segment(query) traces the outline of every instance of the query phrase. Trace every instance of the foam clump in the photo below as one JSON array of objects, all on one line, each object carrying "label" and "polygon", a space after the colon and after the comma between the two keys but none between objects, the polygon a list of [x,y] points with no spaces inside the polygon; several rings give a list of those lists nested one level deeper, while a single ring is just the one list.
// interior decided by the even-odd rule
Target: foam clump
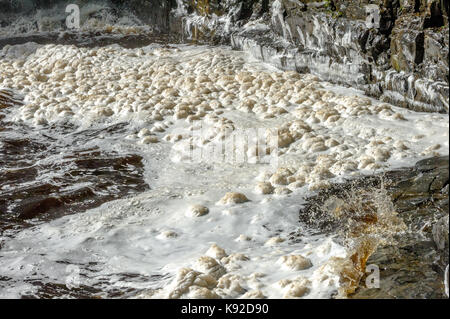
[{"label": "foam clump", "polygon": [[210,275],[215,278],[217,279],[219,278],[226,273],[226,269],[215,259],[211,257],[207,256],[202,256],[196,261],[193,268],[203,273]]},{"label": "foam clump", "polygon": [[220,205],[238,204],[248,202],[249,200],[244,194],[235,192],[228,192],[222,197],[218,203]]},{"label": "foam clump", "polygon": [[287,279],[285,279],[281,280],[276,284],[283,289],[284,295],[283,293],[283,298],[299,298],[304,296],[310,291],[311,281],[303,277],[299,277],[293,280]]},{"label": "foam clump", "polygon": [[242,242],[251,241],[252,239],[251,237],[243,234],[240,234],[235,240],[235,241]]},{"label": "foam clump", "polygon": [[[246,205],[278,205],[284,197],[294,191],[313,191],[329,188],[333,179],[359,173],[358,170],[376,170],[392,164],[398,159],[421,155],[435,155],[446,151],[446,141],[434,140],[433,124],[449,124],[444,120],[416,121],[424,130],[412,131],[405,121],[415,118],[407,109],[399,113],[390,104],[374,102],[367,98],[326,89],[316,76],[292,72],[272,71],[259,67],[257,63],[247,63],[245,54],[221,48],[203,49],[195,46],[176,48],[147,47],[140,49],[126,49],[115,46],[84,48],[67,45],[30,45],[6,46],[0,51],[0,86],[13,87],[25,96],[23,105],[6,105],[4,90],[0,91],[0,108],[11,109],[13,120],[37,126],[70,123],[81,127],[128,122],[130,129],[124,136],[128,143],[157,144],[139,147],[141,152],[162,151],[166,145],[176,154],[169,158],[175,162],[190,160],[191,151],[210,147],[231,140],[240,129],[258,125],[276,130],[276,134],[268,136],[265,143],[279,147],[275,150],[259,145],[235,145],[233,151],[242,146],[241,153],[253,161],[260,155],[277,155],[278,166],[273,166],[260,174],[253,185],[242,189],[253,189],[255,193],[266,195],[262,201]],[[258,298],[271,297],[273,292],[264,288],[274,277],[243,279],[240,275],[256,270],[251,268],[257,262],[273,264],[280,252],[287,255],[280,258],[277,263],[291,272],[312,268],[312,264],[331,251],[316,247],[303,255],[288,255],[288,245],[280,245],[287,236],[285,232],[268,239],[257,228],[275,215],[269,210],[254,215],[248,230],[237,227],[237,231],[252,235],[234,233],[217,243],[255,249],[229,253],[214,243],[190,268],[182,268],[172,283],[161,291],[173,298],[208,298],[227,297]],[[340,274],[354,274],[350,263],[343,259],[330,259],[330,263],[314,273],[313,278],[284,279],[278,285],[284,298],[306,297],[316,283],[329,287],[338,286]],[[213,237],[205,237],[208,243],[220,240],[215,230],[223,237],[228,225],[212,225],[217,221],[240,222],[242,207],[230,206],[213,218],[207,219]],[[179,244],[177,232],[162,227],[155,237],[159,245]],[[228,192],[218,201],[217,205],[234,205],[250,201],[244,193]],[[193,205],[179,212],[191,217],[209,215],[209,208],[202,205]],[[185,219],[190,224],[204,225],[205,219]],[[272,254],[256,254],[259,248]],[[231,183],[226,188],[241,187]],[[215,161],[207,158],[208,165]],[[200,129],[202,134],[192,135]]]},{"label": "foam clump", "polygon": [[164,230],[166,231],[162,231],[157,237],[163,239],[167,239],[174,238],[178,237],[178,233],[175,232],[170,230]]},{"label": "foam clump", "polygon": [[282,256],[279,260],[279,264],[280,263],[286,268],[293,270],[303,270],[312,267],[312,264],[310,260],[301,255],[290,255],[286,256]]},{"label": "foam clump", "polygon": [[[173,299],[183,298],[182,297],[187,294],[193,294],[197,295],[197,299],[201,295],[210,295],[212,289],[217,286],[217,281],[214,277],[194,270],[189,268],[181,268],[178,272],[174,280],[169,287],[170,291],[168,294],[168,298]],[[205,289],[198,289],[203,288]]]},{"label": "foam clump", "polygon": [[257,192],[255,193],[267,195],[268,194],[272,194],[274,190],[274,188],[271,183],[265,182],[259,182],[256,186],[255,191]]},{"label": "foam clump", "polygon": [[241,263],[249,260],[249,257],[241,253],[233,253],[228,256],[224,257],[221,259],[221,263],[225,266],[228,271],[235,270],[241,268]]},{"label": "foam clump", "polygon": [[207,256],[220,260],[220,259],[228,256],[223,248],[219,247],[217,244],[213,244],[208,250],[206,253]]},{"label": "foam clump", "polygon": [[158,138],[155,136],[146,136],[144,137],[140,140],[141,145],[142,144],[158,143],[156,142],[158,142]]},{"label": "foam clump", "polygon": [[231,274],[226,274],[219,279],[217,286],[216,292],[220,295],[230,296],[234,296],[235,297],[245,293],[246,291],[242,286],[241,284],[243,280],[239,275]]},{"label": "foam clump", "polygon": [[[292,175],[276,172],[260,182],[269,182],[274,186],[286,186],[290,189],[301,187],[301,183],[314,184],[313,189],[317,189],[321,181],[330,179],[337,175],[349,174],[358,169],[377,170],[392,158],[399,159],[407,157],[407,146],[399,142],[394,130],[384,127],[378,129],[359,120],[371,116],[392,126],[392,121],[405,121],[407,111],[397,112],[387,103],[373,103],[369,98],[358,96],[349,96],[324,89],[317,78],[288,71],[271,72],[258,69],[245,62],[244,56],[221,48],[200,52],[176,48],[122,49],[112,46],[97,48],[80,48],[75,46],[26,44],[22,45],[7,45],[0,51],[2,55],[0,85],[17,88],[26,94],[26,102],[17,113],[17,118],[36,126],[67,121],[85,125],[101,122],[127,121],[140,124],[141,130],[135,135],[126,137],[142,144],[159,143],[159,135],[181,121],[193,124],[200,121],[211,125],[209,136],[187,142],[184,146],[186,153],[171,159],[175,161],[189,159],[187,152],[192,142],[205,146],[225,138],[237,128],[234,122],[224,117],[223,111],[239,110],[249,114],[256,114],[265,121],[285,116],[287,120],[271,126],[277,130],[277,134],[268,138],[269,145],[278,145],[279,156],[286,154],[299,154],[306,157],[309,163],[324,153],[332,153],[341,162],[331,164],[327,170],[317,168],[311,176],[303,175],[303,180],[296,180]],[[254,162],[256,157],[269,151],[259,147],[250,147],[244,151]],[[163,140],[176,145],[185,138],[183,134],[168,133]],[[441,149],[424,147],[416,153],[423,155],[437,155]],[[264,194],[272,193],[269,186],[257,185],[256,192]],[[412,134],[411,139],[416,142],[425,138],[424,134]],[[372,143],[381,133],[384,144]],[[279,193],[289,192],[280,188]],[[365,147],[367,139],[372,141]]]},{"label": "foam clump", "polygon": [[292,190],[287,187],[276,187],[274,193],[275,195],[279,195],[279,196],[283,195],[287,195],[293,192],[292,191]]},{"label": "foam clump", "polygon": [[205,206],[201,205],[191,205],[188,209],[188,210],[186,214],[191,217],[198,217],[206,215],[209,213],[209,208]]},{"label": "foam clump", "polygon": [[186,295],[186,298],[191,299],[220,299],[220,296],[213,291],[207,288],[203,287],[195,286],[191,286],[188,291]]},{"label": "foam clump", "polygon": [[265,299],[266,297],[263,293],[262,291],[258,290],[252,290],[245,293],[245,294],[240,297],[240,299]]},{"label": "foam clump", "polygon": [[271,237],[270,239],[265,242],[265,246],[272,246],[276,245],[285,241],[283,238],[279,237]]}]

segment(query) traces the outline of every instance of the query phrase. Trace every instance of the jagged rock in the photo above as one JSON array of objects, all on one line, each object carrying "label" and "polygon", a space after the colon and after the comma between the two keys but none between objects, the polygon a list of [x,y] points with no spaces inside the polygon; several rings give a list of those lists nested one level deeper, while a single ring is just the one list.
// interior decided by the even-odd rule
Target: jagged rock
[{"label": "jagged rock", "polygon": [[[368,94],[397,105],[419,111],[448,112],[449,82],[448,69],[448,28],[441,25],[448,25],[447,11],[448,2],[406,1],[402,6],[396,1],[306,1],[275,0],[270,2],[270,32],[255,31],[239,32],[231,36],[232,45],[237,48],[247,50],[258,58],[282,68],[315,73],[327,80],[360,88]],[[278,39],[288,40],[283,42]]]},{"label": "jagged rock", "polygon": [[416,70],[418,65],[423,62],[424,52],[424,34],[423,29],[424,21],[424,17],[413,15],[415,14],[409,14],[400,17],[397,21],[391,35],[391,66],[397,71],[412,72]]},{"label": "jagged rock", "polygon": [[[256,57],[281,68],[314,73],[326,80],[355,87],[362,90],[367,94],[396,105],[420,111],[445,112],[449,111],[448,22],[449,0],[328,0],[324,1],[310,0],[159,0],[110,0],[115,10],[125,7],[130,10],[141,20],[163,33],[183,35],[187,32],[195,33],[193,39],[197,42],[231,43],[233,47],[246,50]],[[15,7],[8,3],[1,3],[0,20],[2,16],[8,17],[10,13],[27,12],[56,4],[59,0],[26,2]],[[266,25],[267,29],[262,30],[242,28],[249,20]],[[193,19],[190,27],[186,27],[186,19],[195,15],[204,16],[208,19]]]}]

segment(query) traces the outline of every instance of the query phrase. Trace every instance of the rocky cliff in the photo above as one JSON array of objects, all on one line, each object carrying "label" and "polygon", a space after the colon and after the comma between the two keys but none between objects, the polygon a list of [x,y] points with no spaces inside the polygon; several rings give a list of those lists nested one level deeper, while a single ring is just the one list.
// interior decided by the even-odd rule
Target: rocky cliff
[{"label": "rocky cliff", "polygon": [[400,106],[420,111],[448,112],[449,84],[448,51],[449,34],[448,21],[448,0],[353,0],[349,1],[331,0],[322,1],[306,0],[197,0],[183,1],[179,0],[172,16],[171,28],[197,40],[229,42],[236,48],[249,51],[256,57],[274,64],[282,68],[314,73],[330,81],[362,89],[368,94]]},{"label": "rocky cliff", "polygon": [[[248,51],[256,57],[282,68],[314,73],[326,80],[360,89],[367,94],[406,108],[422,111],[449,113],[449,76],[448,55],[449,51],[448,0],[326,0],[322,1],[308,0],[97,0],[93,1],[83,0],[0,0],[0,27],[15,23],[13,17],[23,15],[26,22],[33,13],[52,8],[60,6],[61,14],[57,17],[43,17],[64,29],[64,6],[69,3],[76,3],[83,7],[101,4],[97,9],[85,10],[85,20],[97,15],[113,21],[120,21],[125,11],[128,19],[134,23],[150,25],[155,32],[179,35],[182,41],[193,41],[231,44],[235,48]],[[43,23],[36,21],[26,28],[39,30],[48,27]],[[55,10],[49,12],[55,16]]]}]

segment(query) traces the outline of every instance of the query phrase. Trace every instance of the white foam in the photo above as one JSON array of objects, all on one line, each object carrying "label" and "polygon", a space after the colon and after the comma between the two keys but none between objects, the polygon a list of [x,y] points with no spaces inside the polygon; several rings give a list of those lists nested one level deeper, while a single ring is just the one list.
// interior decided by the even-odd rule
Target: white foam
[{"label": "white foam", "polygon": [[[298,211],[309,191],[327,187],[330,182],[349,175],[372,173],[374,169],[408,165],[430,154],[448,154],[448,116],[411,112],[363,96],[358,91],[332,86],[312,76],[279,71],[251,59],[245,53],[233,51],[226,47],[181,46],[167,49],[155,45],[139,49],[125,49],[115,46],[88,49],[71,46],[30,45],[5,47],[2,51],[0,85],[18,90],[25,96],[25,105],[12,109],[9,118],[39,127],[44,124],[71,122],[82,128],[127,121],[131,128],[120,138],[105,138],[104,148],[137,152],[143,155],[146,165],[145,177],[152,190],[132,198],[114,201],[81,214],[61,218],[20,232],[14,239],[3,239],[0,273],[21,283],[12,284],[0,292],[3,297],[17,296],[23,291],[36,289],[22,279],[39,277],[43,280],[65,283],[67,262],[80,266],[82,284],[108,289],[127,287],[142,288],[141,297],[281,297],[328,298],[339,288],[337,274],[331,264],[334,257],[346,257],[346,249],[325,236],[311,236],[305,226],[298,223]],[[200,147],[221,141],[229,132],[253,127],[277,128],[279,133],[279,167],[259,163],[189,162],[189,150],[192,143]],[[189,130],[198,122],[188,120],[191,115],[201,119],[209,136],[190,140]],[[287,238],[300,228],[303,236],[301,243],[293,245]],[[129,280],[121,273],[138,273],[147,279],[140,283]]]}]

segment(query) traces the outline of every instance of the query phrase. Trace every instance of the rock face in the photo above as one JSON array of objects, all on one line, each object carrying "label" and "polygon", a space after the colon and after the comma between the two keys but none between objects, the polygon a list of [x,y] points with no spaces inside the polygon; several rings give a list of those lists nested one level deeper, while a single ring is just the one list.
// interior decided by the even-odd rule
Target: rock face
[{"label": "rock face", "polygon": [[[378,245],[377,249],[372,253],[367,261],[367,265],[377,265],[380,270],[380,288],[367,288],[363,277],[357,290],[349,297],[356,298],[445,298],[444,287],[444,273],[449,261],[448,221],[449,215],[449,156],[432,158],[420,161],[413,167],[387,172],[380,176],[370,176],[353,181],[334,185],[309,199],[299,215],[301,222],[306,223],[322,232],[335,232],[341,229],[348,233],[346,218],[341,214],[335,217],[329,215],[330,208],[329,203],[331,198],[333,204],[340,200],[345,199],[348,193],[355,194],[360,190],[379,189],[382,184],[398,216],[407,225],[407,230],[396,235],[392,241]],[[365,223],[371,223],[370,214],[362,216]],[[385,237],[385,233],[377,231],[371,235]],[[292,234],[291,240],[296,240],[296,234]],[[354,222],[352,228],[356,229]],[[354,217],[361,220],[360,216]],[[371,210],[363,210],[367,213]]]},{"label": "rock face", "polygon": [[[258,58],[286,69],[315,73],[326,80],[362,89],[367,94],[397,105],[415,110],[447,113],[449,109],[449,72],[448,59],[449,35],[448,22],[449,0],[331,0],[320,1],[308,0],[98,0],[105,3],[111,12],[131,12],[143,23],[149,25],[161,33],[181,35],[182,40],[204,41],[231,44],[236,48],[246,50]],[[27,14],[42,8],[50,8],[64,2],[61,0],[36,0],[32,1],[0,1],[0,27],[5,24],[11,14]],[[86,4],[85,0],[73,1],[81,6]]]},{"label": "rock face", "polygon": [[120,6],[125,6],[128,8],[143,22],[156,27],[159,31],[164,32],[168,32],[170,27],[171,18],[171,13],[172,9],[176,6],[176,0],[112,0],[113,3]]},{"label": "rock face", "polygon": [[[271,0],[225,1],[212,0],[208,1],[183,1],[189,9],[183,19],[187,21],[195,15],[204,17],[196,22],[195,29],[202,29],[203,40],[220,40],[231,43],[235,48],[246,50],[258,58],[276,65],[284,69],[292,69],[302,72],[311,72],[333,82],[352,86],[363,90],[368,94],[400,106],[420,111],[448,112],[449,82],[448,59],[448,0],[378,0],[374,1],[362,0],[345,1],[335,0],[320,1],[304,0]],[[184,28],[183,32],[191,33],[191,28]],[[216,15],[221,17],[214,20]]]}]

